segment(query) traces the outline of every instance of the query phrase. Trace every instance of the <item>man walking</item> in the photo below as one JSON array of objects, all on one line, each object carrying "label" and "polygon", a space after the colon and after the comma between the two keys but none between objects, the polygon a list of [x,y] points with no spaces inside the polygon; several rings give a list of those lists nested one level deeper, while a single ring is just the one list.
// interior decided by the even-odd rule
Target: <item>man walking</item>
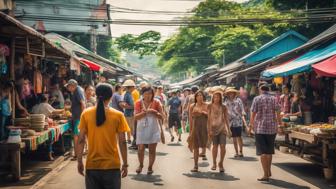
[{"label": "man walking", "polygon": [[[71,78],[65,86],[67,89],[71,94],[71,108],[72,118],[71,122],[73,135],[74,144],[74,148],[75,150],[77,146],[78,137],[79,133],[78,127],[80,119],[80,117],[85,108],[86,108],[85,103],[85,96],[83,88],[79,86],[77,81]],[[76,160],[77,156],[76,149],[74,156],[72,160]]]},{"label": "man walking", "polygon": [[124,96],[125,108],[124,114],[126,118],[128,125],[130,128],[130,132],[127,133],[127,136],[128,144],[130,144],[132,143],[131,139],[131,135],[134,135],[134,101],[132,96],[132,92],[134,91],[136,86],[134,81],[132,80],[126,80],[123,85],[123,87],[126,87],[126,92]]},{"label": "man walking", "polygon": [[171,142],[175,141],[174,140],[174,137],[172,129],[174,128],[175,131],[178,136],[178,141],[181,142],[181,133],[178,132],[178,131],[181,127],[181,122],[180,117],[182,110],[181,105],[181,101],[177,95],[177,93],[178,92],[174,91],[172,92],[172,96],[168,103],[169,109],[169,117],[168,122],[169,128],[169,132],[171,136]]},{"label": "man walking", "polygon": [[254,98],[251,109],[252,114],[251,116],[249,132],[253,129],[255,134],[256,148],[257,155],[261,156],[261,162],[264,173],[263,177],[257,180],[260,181],[268,181],[272,174],[271,175],[272,154],[274,154],[274,150],[275,140],[276,135],[278,126],[281,124],[280,113],[279,114],[280,108],[277,102],[275,97],[269,94],[269,88],[266,83],[259,84],[260,95]]}]

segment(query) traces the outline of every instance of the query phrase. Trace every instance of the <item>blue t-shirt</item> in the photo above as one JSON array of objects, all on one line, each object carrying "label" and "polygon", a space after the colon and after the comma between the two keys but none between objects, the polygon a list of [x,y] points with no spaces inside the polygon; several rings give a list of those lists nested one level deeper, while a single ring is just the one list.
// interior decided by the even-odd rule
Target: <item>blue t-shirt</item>
[{"label": "blue t-shirt", "polygon": [[8,98],[2,98],[0,102],[1,107],[0,105],[0,107],[1,115],[4,116],[10,116],[11,114],[10,107],[10,103]]},{"label": "blue t-shirt", "polygon": [[123,108],[118,104],[123,101],[122,96],[120,94],[116,93],[114,93],[112,97],[111,107],[119,111],[124,112]]},{"label": "blue t-shirt", "polygon": [[81,106],[80,102],[83,101],[85,102],[85,97],[83,88],[82,88],[79,86],[78,86],[73,94],[72,93],[71,103],[72,119],[75,120],[79,120],[82,112],[81,107]]},{"label": "blue t-shirt", "polygon": [[179,108],[181,104],[181,100],[177,97],[173,97],[169,100],[168,104],[170,107],[169,113],[173,113],[175,114],[179,113]]},{"label": "blue t-shirt", "polygon": [[124,96],[124,102],[128,104],[127,105],[131,106],[133,108],[127,109],[129,108],[125,108],[124,115],[127,117],[133,117],[134,115],[134,103],[133,98],[130,92],[126,92]]}]

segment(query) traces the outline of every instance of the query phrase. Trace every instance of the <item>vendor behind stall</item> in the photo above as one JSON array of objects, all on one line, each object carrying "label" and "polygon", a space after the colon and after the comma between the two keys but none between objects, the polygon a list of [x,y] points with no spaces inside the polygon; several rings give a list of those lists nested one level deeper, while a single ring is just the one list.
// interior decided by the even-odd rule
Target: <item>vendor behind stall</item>
[{"label": "vendor behind stall", "polygon": [[64,97],[59,87],[59,84],[56,83],[51,86],[51,93],[50,91],[51,99],[50,97],[51,105],[55,108],[60,108],[60,109],[64,108]]},{"label": "vendor behind stall", "polygon": [[303,116],[301,104],[301,99],[298,93],[293,93],[293,95],[290,109],[290,113],[289,113],[284,116],[289,118],[289,119],[297,124],[303,124]]},{"label": "vendor behind stall", "polygon": [[[33,105],[32,112],[34,114],[43,114],[47,117],[48,117],[53,114],[60,114],[64,113],[64,109],[54,109],[48,102],[48,95],[46,94],[42,94],[38,97],[40,98],[40,103],[34,106]],[[54,159],[52,155],[53,152],[52,147],[53,141],[48,141],[46,144],[48,151],[48,160],[53,161],[51,160],[55,160]]]},{"label": "vendor behind stall", "polygon": [[30,111],[35,104],[37,104],[38,101],[30,81],[28,78],[22,78],[24,79],[20,79],[20,84],[18,92],[19,94],[21,104],[25,107],[26,110]]},{"label": "vendor behind stall", "polygon": [[48,117],[53,114],[60,114],[64,113],[64,109],[56,109],[51,106],[48,102],[48,98],[46,94],[41,94],[40,97],[40,103],[34,106],[33,105],[32,112],[34,114],[43,114],[47,117]]}]

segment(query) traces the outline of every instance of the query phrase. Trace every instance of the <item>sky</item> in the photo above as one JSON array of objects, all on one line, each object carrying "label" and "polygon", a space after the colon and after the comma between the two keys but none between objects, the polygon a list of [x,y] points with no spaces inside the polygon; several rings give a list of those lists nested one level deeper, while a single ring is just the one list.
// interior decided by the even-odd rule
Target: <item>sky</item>
[{"label": "sky", "polygon": [[[191,10],[199,4],[203,0],[108,0],[107,2],[113,7],[111,8],[118,7],[130,9],[135,9],[155,11],[166,11],[185,12]],[[152,30],[160,32],[163,39],[167,38],[176,32],[179,26],[145,26],[123,25],[111,24],[112,37],[119,37],[124,34],[129,34],[138,35],[142,33],[147,31]],[[179,17],[183,16],[183,14],[179,15],[155,14],[124,13],[116,12],[112,10],[111,15],[112,20],[117,19],[154,20],[170,20]],[[238,2],[244,2],[248,0],[232,0]]]}]

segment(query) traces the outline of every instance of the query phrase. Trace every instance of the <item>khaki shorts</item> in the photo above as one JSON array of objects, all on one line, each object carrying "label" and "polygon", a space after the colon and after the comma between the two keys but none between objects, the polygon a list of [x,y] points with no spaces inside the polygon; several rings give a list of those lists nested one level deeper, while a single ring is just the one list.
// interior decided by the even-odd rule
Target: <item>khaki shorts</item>
[{"label": "khaki shorts", "polygon": [[126,117],[126,120],[131,131],[130,131],[133,135],[134,129],[134,117]]},{"label": "khaki shorts", "polygon": [[213,144],[215,145],[219,145],[224,144],[225,146],[226,142],[226,135],[222,133],[217,135],[216,135],[212,137]]}]

